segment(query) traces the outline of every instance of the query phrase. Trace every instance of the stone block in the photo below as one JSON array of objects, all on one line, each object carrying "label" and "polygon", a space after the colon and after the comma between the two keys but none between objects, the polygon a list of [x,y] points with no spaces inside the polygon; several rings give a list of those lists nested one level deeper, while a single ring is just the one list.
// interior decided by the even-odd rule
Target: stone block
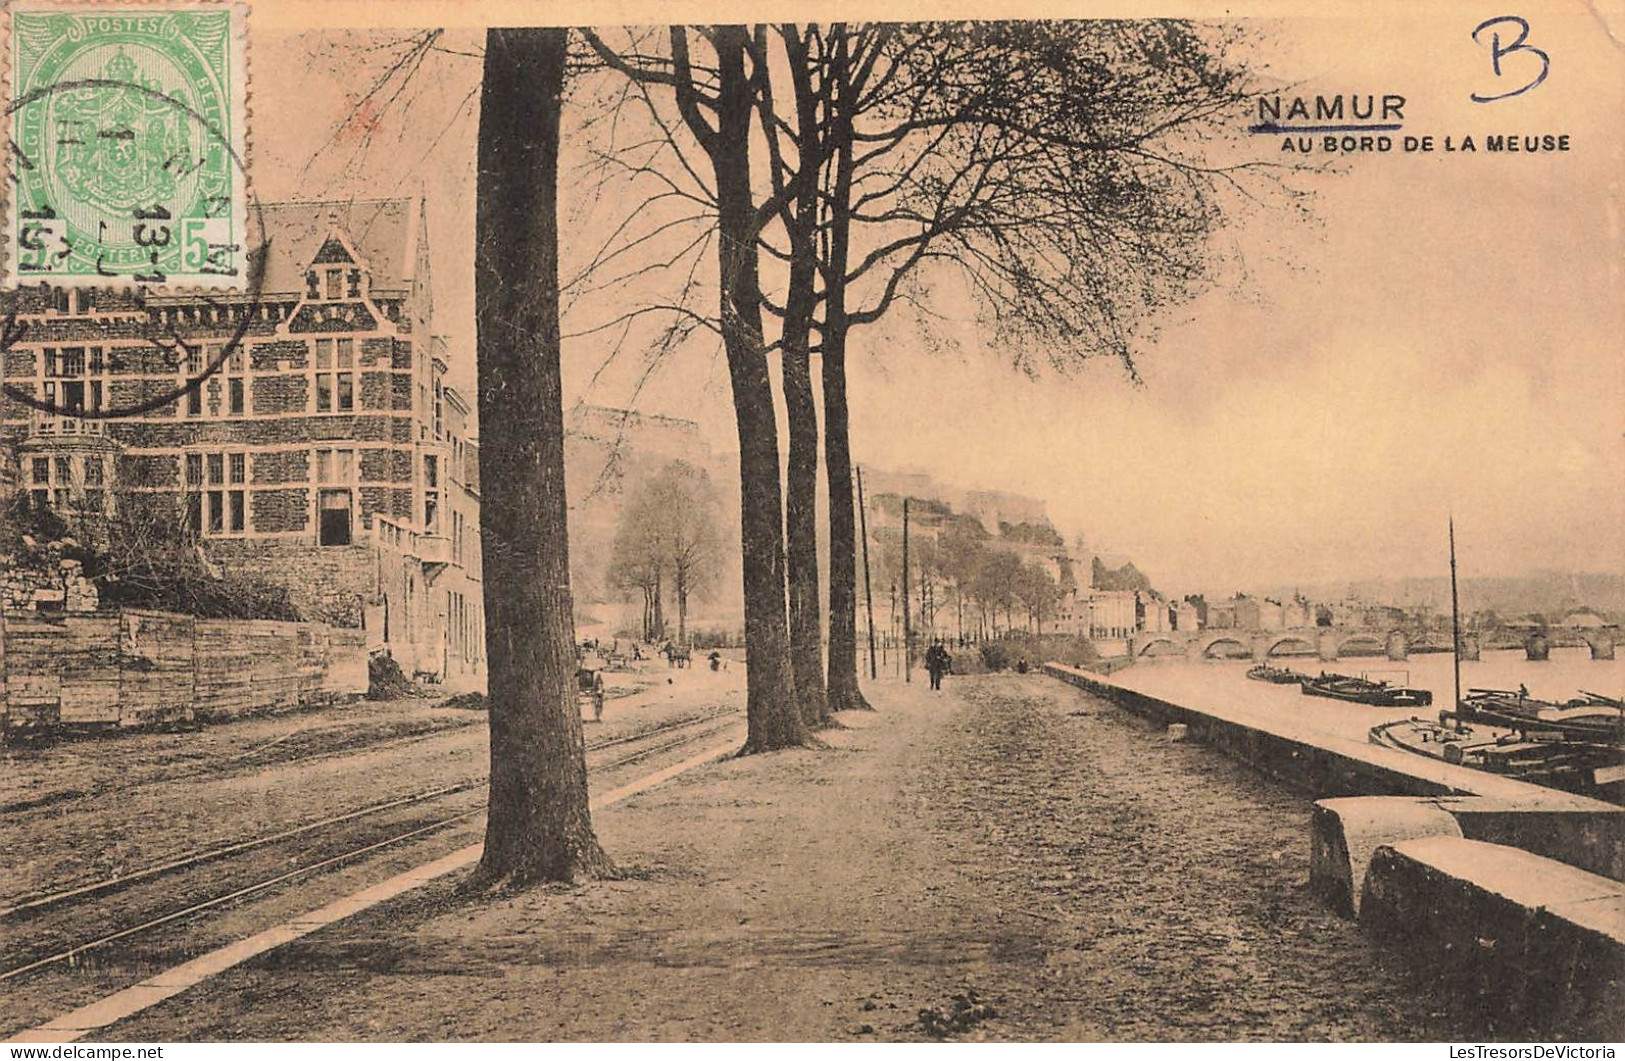
[{"label": "stone block", "polygon": [[1486,1018],[1485,1038],[1561,1037],[1565,1040],[1608,1042],[1625,1036],[1625,927],[1625,885],[1516,848],[1445,836],[1430,836],[1379,847],[1372,858],[1359,915],[1362,931],[1396,945],[1420,974],[1467,998]]},{"label": "stone block", "polygon": [[1352,918],[1357,915],[1366,875],[1373,855],[1379,847],[1412,838],[1433,836],[1462,837],[1461,827],[1453,816],[1428,798],[1363,796],[1320,800],[1315,803],[1311,823],[1311,887],[1341,915]]}]

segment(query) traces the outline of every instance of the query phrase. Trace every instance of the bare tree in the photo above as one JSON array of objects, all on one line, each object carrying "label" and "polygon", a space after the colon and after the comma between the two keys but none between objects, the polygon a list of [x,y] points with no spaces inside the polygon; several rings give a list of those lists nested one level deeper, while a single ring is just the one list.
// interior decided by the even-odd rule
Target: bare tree
[{"label": "bare tree", "polygon": [[487,34],[479,124],[475,280],[482,480],[490,485],[482,504],[481,533],[488,577],[484,597],[489,665],[490,807],[483,857],[471,884],[479,886],[540,880],[567,880],[613,872],[591,826],[580,714],[575,691],[574,631],[569,577],[560,360],[557,197],[561,99],[566,64],[567,32],[561,29],[491,29]]},{"label": "bare tree", "polygon": [[1026,610],[1029,629],[1042,636],[1044,618],[1051,614],[1061,595],[1059,586],[1048,570],[1036,563],[1029,562],[1021,565],[1018,576],[1013,587],[1013,594]]},{"label": "bare tree", "polygon": [[678,643],[688,644],[687,616],[690,598],[707,590],[715,576],[721,540],[717,522],[717,499],[709,478],[703,470],[680,460],[665,465],[656,484],[656,495],[665,530],[663,535],[665,560],[672,572],[673,589],[678,609]]},{"label": "bare tree", "polygon": [[[856,514],[853,504],[846,363],[853,330],[881,321],[901,302],[930,318],[934,300],[967,296],[979,308],[987,334],[1023,371],[1068,370],[1086,357],[1115,356],[1134,377],[1133,353],[1162,308],[1188,297],[1216,275],[1224,260],[1210,238],[1222,215],[1220,194],[1254,195],[1242,178],[1265,171],[1259,164],[1214,162],[1204,151],[1226,132],[1222,120],[1250,91],[1221,31],[1173,21],[794,26],[699,30],[717,59],[714,68],[692,62],[687,31],[672,30],[669,54],[635,48],[620,55],[593,39],[600,57],[642,87],[669,86],[681,122],[709,164],[697,199],[717,209],[721,256],[749,234],[785,273],[783,301],[765,290],[753,251],[746,300],[725,276],[719,330],[754,337],[758,351],[781,353],[789,439],[785,504],[790,653],[798,703],[814,725],[832,709],[864,706],[856,676]],[[812,524],[819,428],[809,382],[811,356],[822,356],[823,444],[830,508],[829,660],[824,689],[818,683],[816,529]],[[700,174],[672,130],[657,117],[672,173]],[[783,320],[778,343],[760,338],[764,310]],[[740,200],[736,225],[730,230],[722,203],[725,186]],[[759,131],[731,108],[753,106]],[[755,144],[766,145],[766,160],[748,165]],[[765,182],[760,197],[748,189],[752,173]],[[633,172],[659,168],[645,158]]]},{"label": "bare tree", "polygon": [[663,610],[663,576],[667,558],[658,509],[645,486],[631,495],[622,509],[611,549],[611,558],[606,580],[611,587],[627,593],[638,592],[642,599],[641,635],[647,642],[665,638]]},{"label": "bare tree", "polygon": [[[789,650],[782,487],[777,420],[767,362],[758,240],[764,224],[779,212],[776,201],[758,201],[753,188],[750,146],[756,85],[749,70],[751,35],[743,26],[702,27],[693,32],[709,53],[709,61],[693,55],[690,30],[677,26],[669,28],[666,52],[653,54],[634,43],[620,52],[591,30],[583,34],[603,64],[629,79],[642,93],[669,92],[689,141],[697,144],[716,217],[720,331],[728,365],[740,451],[741,533],[747,661],[747,753],[808,744],[811,738],[798,707]],[[682,170],[698,178],[700,174],[674,130],[661,124],[662,137]]]},{"label": "bare tree", "polygon": [[824,161],[820,101],[814,87],[818,32],[813,28],[784,25],[776,30],[787,61],[793,95],[794,121],[780,116],[776,110],[767,27],[756,26],[752,39],[753,73],[762,134],[767,146],[773,202],[777,204],[789,247],[781,252],[763,237],[764,249],[788,260],[788,277],[783,307],[764,299],[764,305],[782,318],[780,354],[788,433],[785,505],[788,599],[792,662],[799,704],[805,722],[815,729],[832,725],[831,703],[825,688],[819,593],[816,507],[819,431],[811,372],[812,335],[817,307],[818,176]]},{"label": "bare tree", "polygon": [[623,508],[614,541],[608,579],[611,585],[626,591],[640,591],[644,601],[644,638],[655,641],[666,636],[662,600],[666,576],[669,572],[678,610],[677,643],[687,644],[687,615],[690,598],[707,588],[714,577],[721,544],[715,491],[705,471],[678,459],[665,465],[656,475],[637,484]]},{"label": "bare tree", "polygon": [[1081,358],[1116,356],[1132,374],[1134,329],[1158,309],[1191,294],[1220,264],[1209,238],[1220,220],[1219,190],[1252,197],[1240,177],[1261,171],[1253,164],[1223,165],[1178,145],[1211,143],[1223,133],[1218,120],[1248,95],[1245,75],[1228,57],[1233,42],[1213,31],[1173,21],[942,23],[829,27],[813,52],[823,108],[820,219],[821,339],[830,525],[830,698],[838,708],[856,706],[855,545],[845,365],[853,329],[880,321],[899,301],[912,302],[928,317],[924,288],[958,279],[980,307],[989,332],[1021,370],[1034,371],[1041,363],[1065,372]]}]

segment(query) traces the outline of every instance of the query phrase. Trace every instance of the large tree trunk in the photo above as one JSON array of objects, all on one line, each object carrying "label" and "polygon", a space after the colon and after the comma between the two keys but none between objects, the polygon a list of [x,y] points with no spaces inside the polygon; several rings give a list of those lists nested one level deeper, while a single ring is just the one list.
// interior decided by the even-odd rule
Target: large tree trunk
[{"label": "large tree trunk", "polygon": [[489,816],[483,855],[474,884],[573,879],[612,872],[591,826],[581,720],[575,694],[574,634],[569,577],[560,365],[557,198],[557,163],[567,32],[561,29],[492,30],[487,35],[478,142],[476,281],[480,468],[483,481],[494,485],[482,502],[481,532],[489,579],[485,587],[490,731]]},{"label": "large tree trunk", "polygon": [[817,547],[816,503],[819,432],[810,368],[811,327],[816,305],[818,180],[822,159],[822,144],[806,49],[793,40],[786,41],[795,91],[799,144],[794,203],[789,219],[791,259],[782,335],[782,380],[787,412],[788,442],[786,494],[786,524],[788,555],[788,593],[792,664],[803,721],[814,729],[830,726],[832,718],[824,683]]},{"label": "large tree trunk", "polygon": [[846,305],[846,275],[850,236],[853,159],[845,34],[841,35],[832,76],[839,78],[832,101],[834,113],[831,134],[836,162],[829,216],[828,260],[825,265],[826,305],[822,355],[822,387],[825,411],[824,445],[829,514],[829,633],[827,697],[831,711],[873,709],[860,690],[857,667],[856,608],[856,539],[846,374],[846,350],[849,327]]},{"label": "large tree trunk", "polygon": [[678,636],[679,644],[688,644],[686,625],[688,591],[686,577],[680,568],[674,575],[675,584],[674,589],[677,597],[678,613]]},{"label": "large tree trunk", "polygon": [[831,724],[830,707],[825,690],[818,571],[816,501],[817,492],[818,428],[807,348],[807,332],[799,336],[800,350],[793,351],[787,333],[782,361],[782,374],[787,412],[789,444],[786,491],[786,523],[788,550],[788,588],[792,663],[802,718],[808,725],[817,729]]},{"label": "large tree trunk", "polygon": [[710,154],[715,176],[719,218],[719,275],[721,286],[721,321],[733,395],[740,452],[741,530],[747,662],[747,739],[743,752],[750,753],[808,744],[810,739],[795,697],[788,637],[783,516],[777,424],[763,336],[756,216],[748,148],[752,110],[752,90],[745,72],[746,29],[723,25],[715,30],[718,70],[716,143]]}]

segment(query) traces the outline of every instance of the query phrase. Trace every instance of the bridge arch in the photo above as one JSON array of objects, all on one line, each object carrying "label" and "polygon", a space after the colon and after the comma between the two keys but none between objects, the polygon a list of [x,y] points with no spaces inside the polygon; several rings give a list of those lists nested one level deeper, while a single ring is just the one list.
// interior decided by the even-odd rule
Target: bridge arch
[{"label": "bridge arch", "polygon": [[1305,636],[1294,634],[1290,634],[1277,638],[1268,645],[1265,653],[1266,657],[1273,656],[1282,648],[1288,646],[1297,646],[1299,651],[1291,654],[1314,655],[1318,650],[1318,645],[1312,640]]},{"label": "bridge arch", "polygon": [[[1251,657],[1251,652],[1250,646],[1238,636],[1234,636],[1227,634],[1222,634],[1205,639],[1201,645],[1200,657],[1204,659],[1234,658]],[[1234,651],[1222,655],[1214,651],[1222,646],[1234,646]]]},{"label": "bridge arch", "polygon": [[1386,654],[1387,634],[1370,631],[1359,631],[1339,640],[1336,651],[1339,656],[1350,654],[1351,646],[1361,654],[1382,655]]},{"label": "bridge arch", "polygon": [[1616,658],[1616,647],[1617,643],[1615,631],[1607,629],[1582,631],[1580,636],[1589,649],[1591,660],[1611,660]]},{"label": "bridge arch", "polygon": [[[1171,637],[1157,636],[1137,645],[1135,653],[1136,657],[1144,657],[1165,654],[1173,655],[1183,653],[1183,647]],[[1160,648],[1171,650],[1167,653],[1155,651]]]}]

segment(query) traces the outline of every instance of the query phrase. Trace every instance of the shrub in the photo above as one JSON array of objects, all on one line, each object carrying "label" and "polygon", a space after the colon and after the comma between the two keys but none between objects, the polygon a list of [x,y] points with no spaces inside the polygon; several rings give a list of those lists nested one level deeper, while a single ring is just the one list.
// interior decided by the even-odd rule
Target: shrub
[{"label": "shrub", "polygon": [[1088,667],[1097,662],[1100,657],[1092,642],[1085,638],[1069,635],[1046,635],[1041,638],[1034,635],[1019,632],[980,643],[978,653],[982,664],[990,671],[1011,669],[1023,664],[1027,670],[1038,669],[1043,663],[1054,662],[1075,667]]},{"label": "shrub", "polygon": [[209,561],[196,532],[188,526],[175,497],[126,491],[116,497],[116,514],[111,519],[80,516],[72,526],[53,510],[32,505],[28,493],[18,490],[0,510],[4,524],[0,544],[23,564],[37,563],[47,558],[47,542],[64,542],[61,558],[80,560],[85,576],[96,583],[102,603],[192,615],[200,618],[299,621],[303,618],[286,587],[254,575],[222,571]]},{"label": "shrub", "polygon": [[422,694],[416,685],[408,679],[396,661],[385,652],[376,652],[369,657],[369,686],[366,696],[367,700],[393,700]]}]

